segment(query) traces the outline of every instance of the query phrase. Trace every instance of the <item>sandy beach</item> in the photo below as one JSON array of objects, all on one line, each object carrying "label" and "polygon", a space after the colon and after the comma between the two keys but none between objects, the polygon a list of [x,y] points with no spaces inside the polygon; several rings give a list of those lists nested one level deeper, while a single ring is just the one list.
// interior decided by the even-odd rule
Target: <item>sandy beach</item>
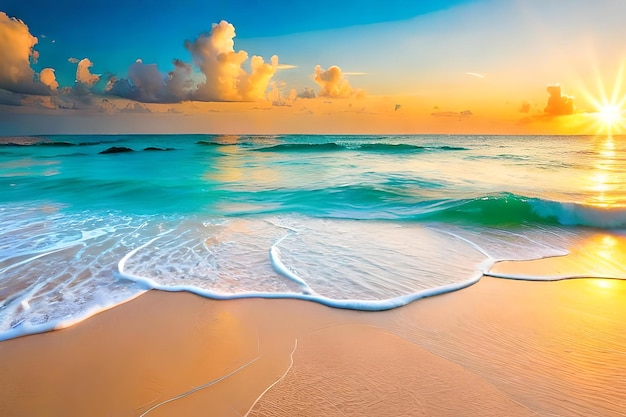
[{"label": "sandy beach", "polygon": [[525,282],[484,277],[478,284],[460,291],[418,301],[399,309],[373,313],[334,309],[305,301],[254,299],[216,301],[185,293],[149,292],[132,301],[95,316],[71,328],[0,342],[0,415],[7,416],[341,416],[623,416],[626,409],[626,333],[622,332],[626,314],[626,281],[585,279],[554,282]]}]

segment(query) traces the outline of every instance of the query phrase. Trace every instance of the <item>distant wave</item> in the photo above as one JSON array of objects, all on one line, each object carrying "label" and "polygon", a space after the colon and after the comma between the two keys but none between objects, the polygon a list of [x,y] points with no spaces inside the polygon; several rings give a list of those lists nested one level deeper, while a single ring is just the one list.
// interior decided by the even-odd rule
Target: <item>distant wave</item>
[{"label": "distant wave", "polygon": [[199,140],[201,141],[197,141],[196,144],[204,146],[223,146],[223,144],[213,141]]},{"label": "distant wave", "polygon": [[458,151],[467,150],[466,148],[453,146],[422,146],[407,144],[369,143],[344,143],[328,142],[315,144],[307,143],[287,143],[258,148],[256,150],[262,152],[315,152],[353,150],[377,153],[418,153],[432,151]]},{"label": "distant wave", "polygon": [[80,142],[76,143],[58,140],[51,140],[47,138],[33,137],[4,137],[0,139],[0,146],[5,147],[25,147],[30,146],[53,147],[64,147],[87,146],[92,146],[104,144],[108,144],[120,142],[122,140],[95,140],[87,142]]}]

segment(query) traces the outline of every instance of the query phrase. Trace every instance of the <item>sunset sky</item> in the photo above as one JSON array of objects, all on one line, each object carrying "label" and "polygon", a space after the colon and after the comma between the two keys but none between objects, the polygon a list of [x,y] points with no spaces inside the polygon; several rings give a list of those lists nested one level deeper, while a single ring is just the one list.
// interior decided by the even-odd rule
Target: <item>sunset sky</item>
[{"label": "sunset sky", "polygon": [[82,1],[4,0],[0,4],[0,135],[79,133],[375,133],[586,134],[622,130],[623,68],[626,58],[625,0],[453,0],[431,1],[400,0],[318,1],[167,0],[158,2],[113,0],[103,4]]}]

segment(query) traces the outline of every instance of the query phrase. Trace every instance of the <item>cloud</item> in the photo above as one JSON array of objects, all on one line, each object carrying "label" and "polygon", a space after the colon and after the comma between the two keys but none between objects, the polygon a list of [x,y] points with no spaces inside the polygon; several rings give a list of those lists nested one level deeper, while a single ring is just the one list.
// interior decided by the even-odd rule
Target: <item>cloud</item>
[{"label": "cloud", "polygon": [[[192,54],[193,62],[200,70],[201,74],[194,73],[192,65],[178,59],[174,60],[174,70],[166,74],[162,73],[155,64],[145,64],[139,59],[128,68],[127,78],[110,77],[104,91],[110,94],[143,102],[175,103],[186,100],[209,101],[254,101],[265,98],[269,83],[278,68],[278,57],[273,55],[269,64],[258,56],[253,56],[250,60],[250,73],[242,67],[248,60],[248,54],[244,51],[234,52],[234,43],[235,31],[234,26],[223,20],[219,24],[214,24],[211,32],[202,34],[192,41],[185,41],[185,48]],[[197,78],[204,76],[198,83]]]},{"label": "cloud", "polygon": [[68,62],[75,64],[78,64],[80,60],[76,59],[78,58],[71,57],[69,59],[68,57]]},{"label": "cloud", "polygon": [[84,58],[77,63],[76,80],[77,83],[80,83],[90,87],[97,83],[100,79],[100,75],[92,74],[89,69],[94,65],[88,58]]},{"label": "cloud", "polygon": [[298,98],[303,98],[307,99],[312,98],[316,98],[317,96],[316,92],[311,88],[304,88],[304,90],[303,90],[299,93],[297,95]]},{"label": "cloud", "polygon": [[58,90],[59,84],[56,80],[54,69],[50,68],[44,68],[39,75],[39,79],[41,83],[47,86],[52,90]]},{"label": "cloud", "polygon": [[175,69],[166,75],[160,72],[155,64],[145,64],[139,59],[128,68],[127,78],[117,79],[114,75],[110,78],[105,89],[107,93],[141,102],[166,103],[180,102],[189,97],[191,87],[193,89],[193,82],[191,78],[191,66],[179,60],[174,61]]},{"label": "cloud", "polygon": [[19,94],[11,92],[6,90],[0,89],[0,105],[20,106],[22,103],[22,96]]},{"label": "cloud", "polygon": [[10,91],[19,93],[48,95],[52,92],[50,86],[54,85],[51,79],[49,70],[44,73],[45,80],[49,85],[44,84],[37,76],[31,66],[31,62],[35,63],[40,55],[33,48],[38,42],[37,38],[31,35],[27,26],[21,20],[8,17],[6,13],[0,12],[0,88]]},{"label": "cloud", "polygon": [[172,100],[181,101],[189,98],[191,91],[196,87],[192,77],[192,66],[180,60],[177,59],[173,62],[175,69],[167,74],[165,91],[166,89],[166,97],[170,97]]},{"label": "cloud", "polygon": [[544,114],[554,116],[574,114],[574,98],[566,95],[562,94],[560,85],[553,85],[547,87],[547,91],[550,96],[547,104],[544,110]]},{"label": "cloud", "polygon": [[204,101],[252,101],[262,99],[270,81],[278,66],[278,57],[275,55],[271,57],[271,62],[266,64],[260,56],[253,56],[250,60],[250,74],[241,67],[248,59],[248,53],[242,50],[235,52],[234,45],[235,29],[233,25],[222,20],[219,24],[214,24],[210,33],[202,34],[192,41],[185,41],[185,48],[191,53],[193,60],[205,77],[205,81],[199,84],[193,95],[194,99]]},{"label": "cloud", "polygon": [[458,118],[458,120],[469,118],[473,116],[473,113],[469,110],[465,110],[460,112],[448,111],[440,111],[431,113],[431,116],[436,117],[454,118]]},{"label": "cloud", "polygon": [[125,113],[141,113],[139,114],[151,113],[151,110],[139,103],[129,103],[123,108],[119,109],[120,112]]},{"label": "cloud", "polygon": [[331,66],[326,70],[322,69],[320,65],[316,65],[313,77],[314,81],[320,86],[319,97],[344,98],[362,95],[362,90],[353,89],[350,85],[347,79],[345,79],[341,69],[337,66]]},{"label": "cloud", "polygon": [[276,67],[277,70],[294,69],[299,67],[295,65],[285,64],[280,64]]}]

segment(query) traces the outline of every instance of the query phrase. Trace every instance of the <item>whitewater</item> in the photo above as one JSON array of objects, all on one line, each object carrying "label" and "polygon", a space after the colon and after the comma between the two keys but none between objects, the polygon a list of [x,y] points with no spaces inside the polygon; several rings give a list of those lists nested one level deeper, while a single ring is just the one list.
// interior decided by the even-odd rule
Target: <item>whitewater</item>
[{"label": "whitewater", "polygon": [[[293,298],[314,301],[333,307],[366,310],[385,310],[471,285],[485,276],[543,281],[586,277],[626,279],[626,270],[606,252],[626,238],[626,145],[620,136],[329,136],[313,135],[243,136],[197,135],[74,135],[0,138],[0,340],[66,327],[138,296],[148,290],[187,291],[219,300],[244,297]],[[575,272],[556,275],[493,274],[491,267],[500,261],[566,256],[591,242],[603,242],[590,262],[579,263]]]}]

